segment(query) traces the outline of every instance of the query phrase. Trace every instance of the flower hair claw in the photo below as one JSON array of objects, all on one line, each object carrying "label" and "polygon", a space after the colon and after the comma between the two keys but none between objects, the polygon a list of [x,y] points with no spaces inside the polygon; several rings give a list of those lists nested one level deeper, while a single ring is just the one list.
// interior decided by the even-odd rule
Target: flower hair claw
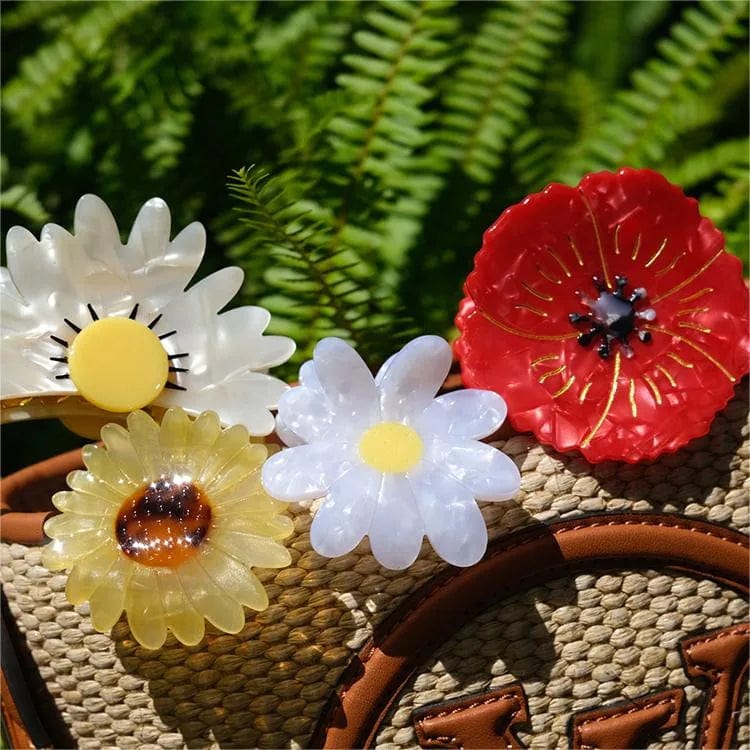
[{"label": "flower hair claw", "polygon": [[261,470],[266,491],[284,501],[323,499],[311,526],[311,543],[318,553],[332,558],[349,552],[368,534],[373,554],[384,567],[402,570],[417,558],[425,533],[438,554],[453,565],[468,566],[478,562],[487,546],[487,528],[475,500],[500,500],[512,497],[519,489],[520,473],[509,457],[478,440],[496,431],[505,419],[504,399],[490,391],[466,390],[435,397],[451,366],[451,349],[447,342],[433,335],[416,338],[386,362],[374,379],[360,356],[345,342],[336,338],[323,339],[315,348],[313,360],[301,366],[300,384],[281,397],[276,431],[290,447],[270,458]]},{"label": "flower hair claw", "polygon": [[275,422],[270,411],[287,387],[282,381],[267,374],[267,369],[286,361],[294,351],[294,341],[284,336],[263,336],[271,316],[264,308],[248,306],[217,314],[239,290],[244,276],[240,268],[225,268],[186,288],[202,260],[206,241],[203,225],[194,221],[170,241],[170,210],[158,197],[146,202],[138,214],[126,244],[122,244],[114,217],[100,198],[85,194],[76,206],[73,235],[54,223],[44,226],[39,240],[20,226],[9,229],[7,240],[8,268],[1,269],[3,365],[0,380],[4,421],[43,416],[109,416],[154,405],[166,408],[179,405],[194,415],[208,409],[217,412],[223,424],[243,424],[253,436],[271,433]]},{"label": "flower hair claw", "polygon": [[562,450],[578,449],[592,463],[609,459],[635,462],[677,450],[691,439],[706,433],[714,416],[732,397],[735,385],[748,370],[748,295],[739,259],[725,252],[723,234],[699,212],[697,203],[655,171],[624,168],[615,173],[603,172],[587,175],[576,188],[555,184],[507,209],[486,232],[456,321],[462,335],[455,346],[466,385],[497,390],[507,399],[511,424]]},{"label": "flower hair claw", "polygon": [[196,645],[204,636],[204,617],[222,631],[237,633],[245,624],[244,606],[258,611],[268,607],[268,596],[251,567],[282,568],[291,562],[290,552],[278,541],[292,533],[292,519],[281,514],[285,505],[267,496],[260,483],[260,467],[267,455],[266,446],[249,443],[247,429],[239,425],[223,430],[216,414],[208,411],[191,420],[183,409],[169,409],[159,426],[145,412],[134,412],[127,418],[128,430],[114,423],[102,428],[103,447],[89,445],[83,451],[87,471],[75,471],[68,476],[69,491],[56,493],[52,503],[62,513],[47,520],[44,531],[53,539],[44,549],[42,560],[52,570],[70,569],[65,593],[74,605],[89,601],[93,626],[102,632],[111,629],[125,610],[134,638],[149,649],[160,648],[170,630],[185,645]]}]

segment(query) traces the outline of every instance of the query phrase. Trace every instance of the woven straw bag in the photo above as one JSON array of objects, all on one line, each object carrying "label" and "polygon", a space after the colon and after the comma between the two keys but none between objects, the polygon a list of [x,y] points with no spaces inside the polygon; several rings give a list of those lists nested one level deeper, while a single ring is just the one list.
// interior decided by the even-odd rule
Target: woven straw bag
[{"label": "woven straw bag", "polygon": [[[198,647],[185,647],[171,636],[161,650],[149,651],[133,641],[124,617],[108,635],[93,631],[87,605],[71,607],[64,595],[66,577],[41,567],[39,547],[2,543],[4,714],[14,746],[169,749],[202,748],[376,747],[397,750],[421,747],[662,747],[750,747],[747,699],[747,558],[749,459],[746,382],[706,435],[675,454],[638,466],[609,463],[592,466],[575,454],[560,455],[522,434],[496,442],[522,470],[522,491],[515,501],[482,507],[492,540],[486,558],[472,569],[458,570],[439,561],[426,543],[416,564],[400,572],[384,570],[371,555],[366,541],[345,557],[327,560],[310,549],[311,508],[291,506],[296,531],[289,541],[293,562],[286,570],[259,571],[272,603],[264,613],[248,613],[245,629],[235,636],[211,631]],[[81,462],[75,451],[3,479],[4,502],[15,510],[43,510],[53,489],[61,489],[65,474]]]}]

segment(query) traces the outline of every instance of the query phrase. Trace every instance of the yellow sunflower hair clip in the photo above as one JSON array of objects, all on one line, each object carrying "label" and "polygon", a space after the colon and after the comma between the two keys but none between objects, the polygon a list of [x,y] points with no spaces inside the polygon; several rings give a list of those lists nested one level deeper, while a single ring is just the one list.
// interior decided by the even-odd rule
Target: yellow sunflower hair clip
[{"label": "yellow sunflower hair clip", "polygon": [[268,597],[252,567],[281,568],[291,563],[290,552],[278,541],[292,533],[292,520],[281,513],[286,504],[268,497],[260,482],[260,469],[267,456],[266,446],[250,442],[246,427],[238,425],[223,430],[216,412],[203,412],[193,421],[183,409],[168,409],[160,425],[144,412],[132,412],[127,419],[127,428],[110,423],[100,431],[104,446],[88,445],[82,450],[86,471],[74,471],[66,478],[71,491],[58,492],[51,500],[60,513],[45,522],[45,533],[53,540],[43,549],[42,561],[51,570],[70,569],[65,593],[72,604],[90,603],[92,625],[99,631],[109,631],[125,610],[133,637],[146,648],[157,649],[163,644],[170,630],[184,645],[195,645],[203,638],[206,619],[219,629],[234,634],[245,625],[244,607],[260,611],[268,606]]}]

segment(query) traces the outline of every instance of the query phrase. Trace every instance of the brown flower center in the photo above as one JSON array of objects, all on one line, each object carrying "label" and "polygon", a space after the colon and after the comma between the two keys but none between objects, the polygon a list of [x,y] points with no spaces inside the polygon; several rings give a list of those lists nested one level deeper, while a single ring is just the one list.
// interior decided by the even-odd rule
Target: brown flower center
[{"label": "brown flower center", "polygon": [[123,553],[135,561],[144,565],[158,567],[176,567],[193,557],[207,537],[211,522],[212,512],[208,500],[198,486],[191,482],[175,478],[162,478],[148,485],[126,500],[121,507],[116,520],[116,535],[119,546]]}]

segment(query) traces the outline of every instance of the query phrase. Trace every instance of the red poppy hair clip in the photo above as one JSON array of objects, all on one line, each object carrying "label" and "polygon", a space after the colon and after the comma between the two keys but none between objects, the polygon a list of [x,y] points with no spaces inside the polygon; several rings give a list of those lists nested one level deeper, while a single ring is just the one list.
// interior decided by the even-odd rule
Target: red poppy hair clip
[{"label": "red poppy hair clip", "polygon": [[748,293],[739,259],[725,252],[723,234],[699,212],[697,203],[655,171],[624,168],[615,173],[603,172],[587,175],[576,188],[555,184],[507,209],[486,232],[457,317],[460,336],[456,348],[466,386],[496,390],[507,400],[511,424],[562,451],[577,449],[592,463],[612,459],[633,463],[679,449],[690,440],[706,433],[714,416],[732,396],[735,383],[748,371]]}]

